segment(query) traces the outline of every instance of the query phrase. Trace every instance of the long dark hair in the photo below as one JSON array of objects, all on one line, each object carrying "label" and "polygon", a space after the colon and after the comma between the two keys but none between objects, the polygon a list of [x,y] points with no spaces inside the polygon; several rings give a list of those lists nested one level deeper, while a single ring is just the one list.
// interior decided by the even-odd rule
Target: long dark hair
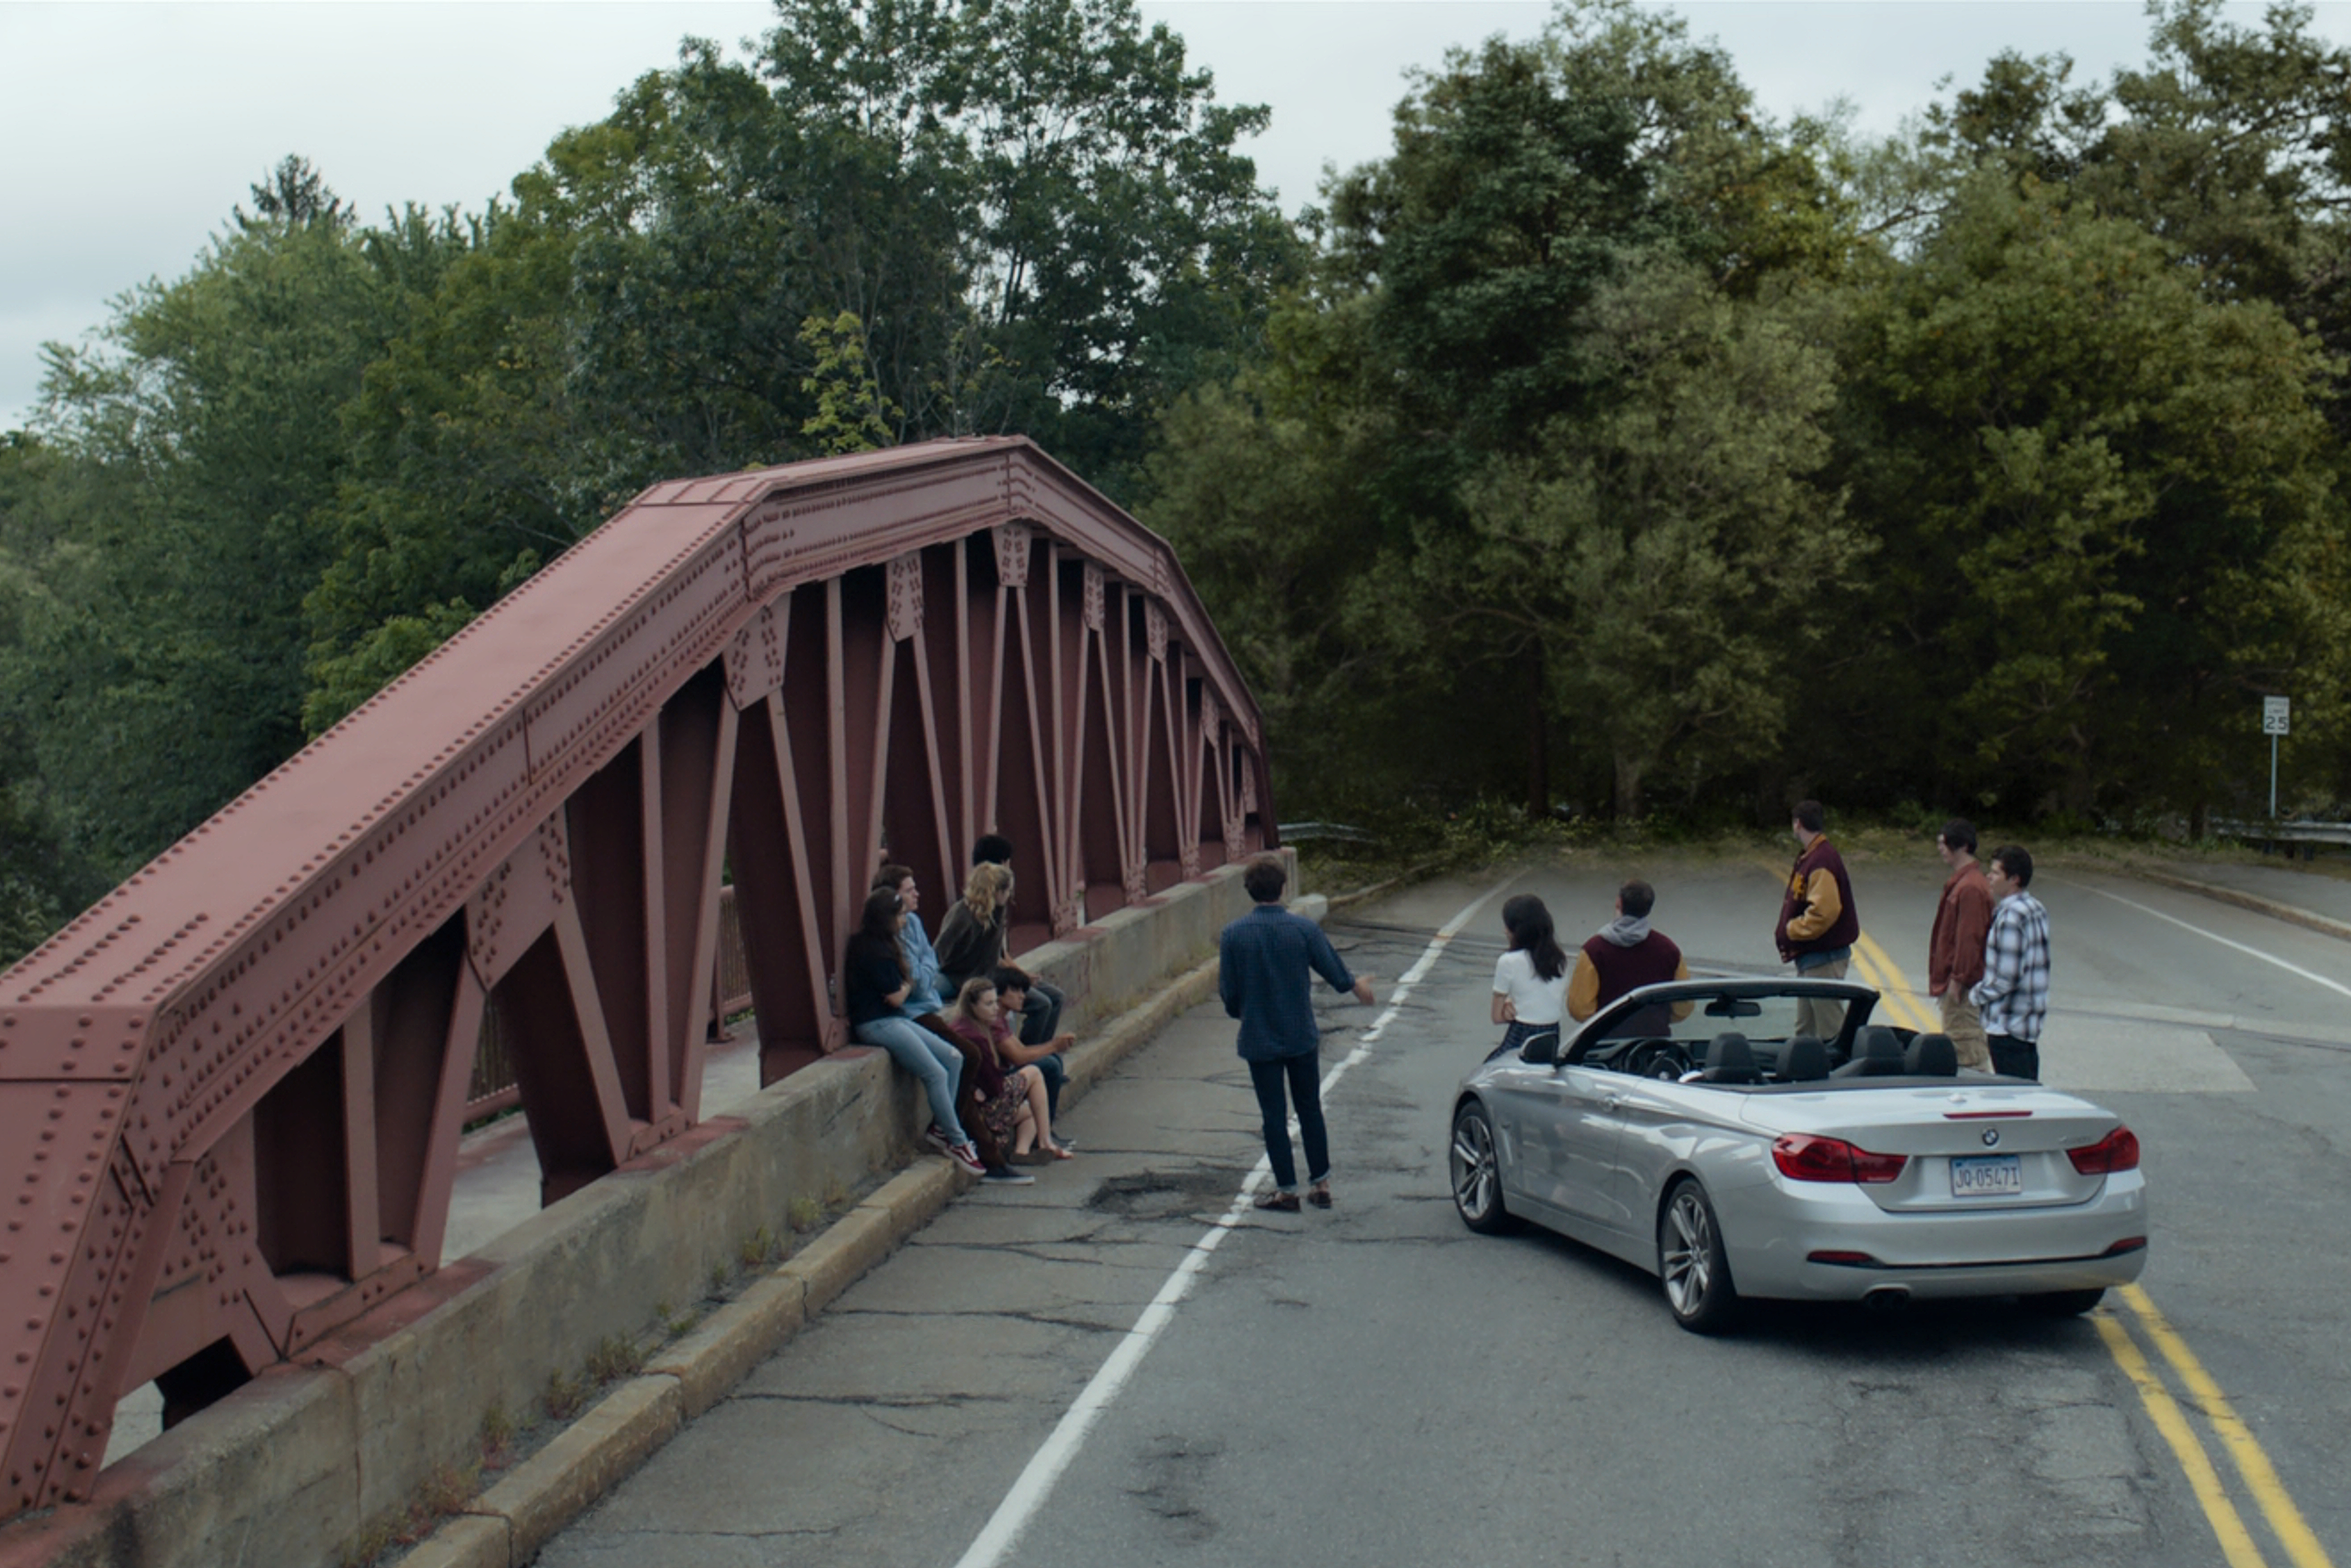
[{"label": "long dark hair", "polygon": [[1552,918],[1544,903],[1533,894],[1521,894],[1510,899],[1503,907],[1502,917],[1510,939],[1510,951],[1528,951],[1538,977],[1547,981],[1558,978],[1567,971],[1566,955],[1557,941]]},{"label": "long dark hair", "polygon": [[851,960],[886,953],[904,978],[908,973],[905,956],[896,931],[897,917],[904,912],[904,901],[893,886],[872,889],[864,903],[858,929],[848,938],[847,954]]}]

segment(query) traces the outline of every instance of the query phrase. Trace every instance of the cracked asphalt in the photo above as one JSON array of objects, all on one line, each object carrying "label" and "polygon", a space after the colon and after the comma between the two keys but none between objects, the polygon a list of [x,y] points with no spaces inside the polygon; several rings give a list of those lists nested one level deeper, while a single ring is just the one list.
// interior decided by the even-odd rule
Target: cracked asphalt
[{"label": "cracked asphalt", "polygon": [[[1131,1564],[1393,1564],[1445,1558],[1477,1564],[2201,1564],[2220,1561],[2207,1519],[2092,1326],[1972,1303],[1896,1315],[1763,1305],[1738,1337],[1705,1341],[1674,1328],[1647,1274],[1551,1236],[1472,1237],[1452,1213],[1443,1166],[1450,1090],[1493,1040],[1485,1005],[1499,941],[1499,899],[1487,905],[1330,1100],[1338,1207],[1242,1220],[1074,1458],[1008,1561],[1046,1568]],[[970,1190],[543,1552],[549,1568],[953,1565],[1080,1393],[1259,1157],[1254,1103],[1218,1008],[1180,1018],[1068,1116],[1083,1154],[1021,1188]],[[2346,1417],[2340,1355],[2304,1365],[2300,1338],[2262,1360],[2259,1324],[2231,1323],[2228,1281],[2163,1263],[2186,1254],[2249,1268],[2241,1216],[2216,1189],[2179,1208],[2158,1186],[2158,1247],[2147,1283],[2231,1385],[2324,1536],[2341,1516],[2340,1423]],[[2149,1139],[2149,1170],[2218,1117],[2288,1117],[2277,1159],[2326,1142],[2342,1091],[2311,1089],[2310,1061],[2335,1057],[2317,1009],[2261,990],[2212,1004],[2264,1031],[2205,1037],[2253,1076],[2253,1096],[2104,1092]],[[2138,1001],[2188,1007],[2214,993],[2200,951],[2092,933],[2085,894],[2060,923],[2059,1022]],[[1659,921],[1694,961],[1769,970],[1770,883],[1751,864],[1655,864]],[[1389,984],[1487,882],[1437,881],[1331,923],[1347,962]],[[1856,867],[1865,922],[1915,970],[1940,868]],[[1531,870],[1511,887],[1544,894],[1570,943],[1602,921],[1622,865]],[[1376,1014],[1318,991],[1332,1063]],[[2351,946],[2296,952],[2351,977]],[[2189,901],[2177,904],[2206,925],[2253,920]],[[2263,1191],[2260,1170],[2231,1175],[2231,1191]],[[2279,1314],[2306,1340],[2308,1312]]]}]

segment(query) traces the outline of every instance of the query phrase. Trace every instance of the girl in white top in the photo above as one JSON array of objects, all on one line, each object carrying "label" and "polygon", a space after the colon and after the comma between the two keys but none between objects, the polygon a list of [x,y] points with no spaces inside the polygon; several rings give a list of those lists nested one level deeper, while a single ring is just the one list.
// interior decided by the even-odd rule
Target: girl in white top
[{"label": "girl in white top", "polygon": [[1490,1012],[1491,1021],[1508,1026],[1498,1052],[1519,1050],[1530,1036],[1542,1030],[1557,1030],[1563,1020],[1568,977],[1567,956],[1556,940],[1552,918],[1541,898],[1526,894],[1507,901],[1501,913],[1510,947],[1497,962]]}]

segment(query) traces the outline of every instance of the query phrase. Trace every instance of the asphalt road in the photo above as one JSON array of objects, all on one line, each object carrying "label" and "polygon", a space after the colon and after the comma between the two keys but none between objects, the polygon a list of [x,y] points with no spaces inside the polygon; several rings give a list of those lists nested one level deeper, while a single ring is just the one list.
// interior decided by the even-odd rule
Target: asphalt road
[{"label": "asphalt road", "polygon": [[[2350,1391],[2338,1330],[2350,1266],[2335,1239],[2351,1177],[2337,1151],[2351,1040],[2351,944],[2129,880],[2049,870],[2035,883],[2057,936],[2046,1075],[2115,1107],[2144,1138],[2156,1236],[2142,1294],[2060,1323],[1980,1303],[1876,1316],[1858,1310],[1767,1307],[1735,1338],[1705,1341],[1673,1326],[1648,1276],[1559,1239],[1472,1237],[1451,1212],[1443,1165],[1449,1091],[1495,1038],[1485,1001],[1499,942],[1499,879],[1428,883],[1332,921],[1348,962],[1382,978],[1382,1008],[1329,1007],[1325,1068],[1343,1061],[1441,925],[1487,898],[1329,1094],[1339,1204],[1333,1213],[1233,1218],[1232,1198],[1259,1155],[1252,1100],[1217,1009],[1188,1014],[1069,1118],[1086,1152],[1029,1187],[971,1192],[547,1550],[545,1564],[1182,1564],[1593,1563],[2322,1563],[2351,1551]],[[1770,972],[1779,858],[1533,868],[1506,886],[1544,895],[1570,939],[1602,924],[1620,877],[1646,873],[1660,889],[1656,919],[1699,967]],[[1923,849],[1915,862],[1854,865],[1870,963],[1888,985],[1918,982],[1941,866]]]}]

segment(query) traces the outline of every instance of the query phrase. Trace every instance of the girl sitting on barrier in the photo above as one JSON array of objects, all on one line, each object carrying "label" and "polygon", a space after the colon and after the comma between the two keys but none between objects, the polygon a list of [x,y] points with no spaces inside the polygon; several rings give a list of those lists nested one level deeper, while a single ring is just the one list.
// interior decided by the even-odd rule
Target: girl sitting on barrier
[{"label": "girl sitting on barrier", "polygon": [[985,1175],[986,1168],[956,1117],[956,1096],[966,1061],[956,1048],[896,1012],[913,985],[898,935],[905,917],[904,903],[893,887],[873,889],[864,904],[859,928],[848,940],[843,968],[843,986],[853,1040],[883,1049],[924,1086],[934,1124],[927,1137],[953,1161],[974,1175]]},{"label": "girl sitting on barrier", "polygon": [[982,1115],[986,1115],[1000,1144],[1008,1140],[1016,1162],[1036,1164],[1074,1157],[1051,1137],[1050,1106],[1042,1075],[1034,1064],[1010,1069],[1001,1048],[1011,1033],[992,979],[981,975],[964,982],[948,1014],[949,1028],[967,1045]]},{"label": "girl sitting on barrier", "polygon": [[971,978],[986,976],[1003,957],[1014,880],[1009,867],[986,862],[972,867],[962,898],[946,913],[935,942],[941,972],[956,993]]}]

